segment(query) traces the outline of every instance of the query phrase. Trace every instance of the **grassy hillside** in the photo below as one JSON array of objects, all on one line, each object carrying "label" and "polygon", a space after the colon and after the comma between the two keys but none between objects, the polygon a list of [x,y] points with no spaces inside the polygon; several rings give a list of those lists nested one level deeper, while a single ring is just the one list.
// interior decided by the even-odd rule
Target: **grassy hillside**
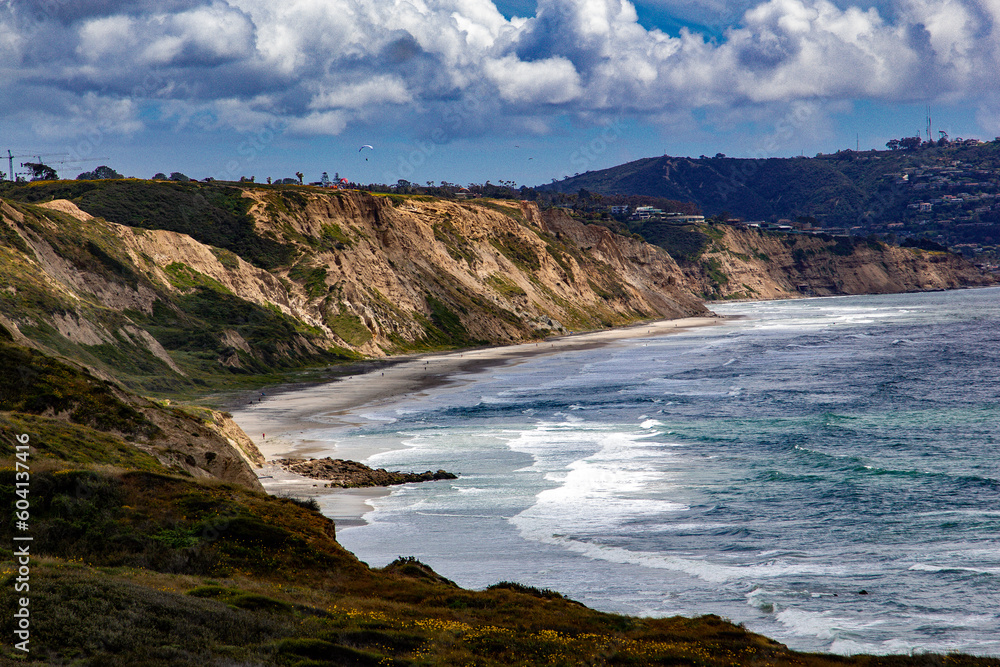
[{"label": "grassy hillside", "polygon": [[256,477],[240,453],[219,433],[218,414],[208,410],[191,410],[162,404],[130,394],[115,383],[95,377],[89,371],[15,343],[10,332],[0,325],[0,433],[30,432],[37,437],[38,456],[74,463],[98,463],[141,470],[163,469],[181,475],[219,478],[259,488]]},{"label": "grassy hillside", "polygon": [[691,159],[666,157],[648,158],[605,170],[580,175],[541,188],[573,193],[582,189],[601,194],[641,195],[693,202],[709,216],[725,212],[750,219],[764,219],[773,216],[786,217],[790,215],[816,213],[837,199],[838,214],[849,217],[857,214],[865,198],[864,193],[831,162],[805,158],[755,160],[726,158]]},{"label": "grassy hillside", "polygon": [[[329,363],[354,356],[325,346],[314,329],[277,309],[249,301],[215,280],[180,262],[158,268],[149,256],[137,258],[121,237],[99,220],[83,221],[62,212],[8,201],[0,228],[0,280],[9,287],[0,293],[0,312],[21,334],[55,352],[70,357],[138,392],[163,395],[202,390],[210,386],[225,386],[250,374],[270,374],[310,364]],[[218,359],[242,354],[240,365],[221,365]],[[246,343],[246,350],[232,350],[233,331]],[[288,345],[299,339],[304,344],[289,350]]]},{"label": "grassy hillside", "polygon": [[124,179],[85,181],[51,181],[9,184],[0,189],[0,196],[27,203],[38,203],[59,199],[69,200],[90,214],[119,224],[148,229],[161,229],[187,234],[205,244],[229,250],[256,266],[268,269],[292,262],[297,253],[294,246],[258,234],[249,213],[250,201],[243,197],[241,188],[226,185],[204,184],[196,181],[176,182]]}]

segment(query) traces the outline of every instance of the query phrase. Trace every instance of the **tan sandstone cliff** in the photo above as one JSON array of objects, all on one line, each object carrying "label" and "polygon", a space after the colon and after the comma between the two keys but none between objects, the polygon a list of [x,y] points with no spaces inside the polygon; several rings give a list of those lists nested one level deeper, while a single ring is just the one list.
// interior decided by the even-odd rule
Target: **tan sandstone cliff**
[{"label": "tan sandstone cliff", "polygon": [[307,257],[281,274],[288,279],[312,270],[324,274],[311,287],[293,279],[287,298],[294,312],[338,338],[337,343],[374,357],[427,336],[427,318],[442,317],[432,298],[457,317],[470,342],[497,344],[517,342],[546,333],[614,326],[646,318],[679,317],[706,312],[701,303],[679,284],[683,273],[664,250],[594,227],[594,231],[559,215],[544,215],[532,204],[505,201],[459,202],[420,197],[394,198],[354,192],[303,194],[291,201],[268,191],[247,190],[244,195],[256,201],[252,211],[262,232],[303,247]]},{"label": "tan sandstone cliff", "polygon": [[962,288],[997,284],[996,276],[984,272],[959,256],[950,253],[891,246],[879,242],[798,234],[774,234],[751,229],[714,227],[712,240],[697,262],[685,265],[685,283],[695,292],[711,298],[778,299],[803,296],[894,293]]}]

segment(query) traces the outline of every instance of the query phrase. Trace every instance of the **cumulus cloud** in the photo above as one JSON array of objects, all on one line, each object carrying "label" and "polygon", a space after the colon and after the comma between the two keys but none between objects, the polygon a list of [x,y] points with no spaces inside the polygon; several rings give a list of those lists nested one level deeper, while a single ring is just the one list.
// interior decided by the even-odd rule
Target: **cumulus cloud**
[{"label": "cumulus cloud", "polygon": [[556,57],[530,62],[521,61],[514,56],[508,56],[503,59],[486,63],[485,72],[488,78],[496,84],[501,98],[509,102],[531,104],[562,104],[578,98],[581,94],[580,78],[572,62],[565,58]]},{"label": "cumulus cloud", "polygon": [[90,19],[82,22],[77,31],[78,39],[77,54],[90,63],[112,63],[158,66],[168,65],[211,66],[252,55],[254,44],[254,27],[249,17],[235,9],[219,3],[170,15],[160,13],[142,17],[135,17],[121,14]]},{"label": "cumulus cloud", "polygon": [[907,41],[907,31],[886,25],[876,10],[862,11],[856,8],[841,10],[825,0],[807,3],[802,0],[771,0],[745,14],[745,26],[729,32],[723,51],[733,57],[733,71],[740,72],[739,90],[749,99],[756,101],[852,96],[893,98],[902,94],[914,84],[919,56]]},{"label": "cumulus cloud", "polygon": [[63,95],[48,108],[34,111],[29,122],[32,131],[39,137],[50,139],[66,139],[81,136],[97,136],[111,133],[121,135],[130,135],[142,129],[142,124],[139,118],[139,108],[133,100],[102,97],[92,91],[78,98]]},{"label": "cumulus cloud", "polygon": [[316,94],[308,106],[313,109],[348,108],[359,109],[382,103],[404,104],[412,101],[412,96],[408,91],[405,83],[401,78],[393,76],[377,75],[367,80],[359,82],[339,85],[331,89],[326,89]]},{"label": "cumulus cloud", "polygon": [[129,132],[142,125],[140,109],[154,105],[162,118],[185,124],[196,118],[242,131],[256,123],[281,125],[298,134],[337,134],[354,123],[410,116],[414,124],[441,124],[441,110],[473,99],[480,118],[465,114],[452,132],[491,127],[499,117],[508,125],[545,132],[553,113],[570,115],[585,122],[602,122],[621,113],[654,119],[699,108],[733,111],[796,104],[821,105],[856,99],[899,101],[951,96],[976,101],[992,87],[998,64],[1000,0],[869,0],[848,5],[847,0],[742,0],[737,3],[646,0],[691,17],[701,5],[708,16],[731,22],[714,40],[685,29],[673,36],[640,25],[635,5],[625,0],[539,0],[535,16],[507,20],[490,0],[284,0],[180,0],[169,5],[148,0],[124,4],[110,0],[40,3],[28,0],[8,0],[0,15],[0,78],[14,88],[48,88],[63,106],[39,111],[50,129],[61,112],[68,125],[83,119],[97,100],[124,105],[115,111]]},{"label": "cumulus cloud", "polygon": [[338,135],[346,128],[349,117],[341,111],[329,111],[325,112],[313,112],[304,117],[292,119],[287,128],[291,132],[295,134],[312,135]]}]

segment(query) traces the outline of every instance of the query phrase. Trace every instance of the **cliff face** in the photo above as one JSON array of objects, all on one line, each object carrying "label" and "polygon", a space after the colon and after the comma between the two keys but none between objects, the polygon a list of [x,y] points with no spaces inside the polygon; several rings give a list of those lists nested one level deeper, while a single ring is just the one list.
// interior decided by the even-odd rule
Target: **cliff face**
[{"label": "cliff face", "polygon": [[710,299],[729,298],[776,299],[807,295],[821,296],[832,295],[894,293],[991,285],[997,282],[996,277],[983,272],[967,261],[953,254],[890,246],[872,241],[806,235],[772,234],[751,229],[746,230],[729,227],[711,227],[708,232],[712,239],[697,262],[685,265],[685,281],[693,291]]},{"label": "cliff face", "polygon": [[[336,344],[372,357],[423,345],[518,342],[549,333],[614,326],[646,318],[679,317],[704,312],[704,307],[680,286],[681,270],[665,251],[597,228],[588,232],[584,226],[557,215],[543,216],[533,204],[504,202],[456,202],[417,197],[399,198],[353,193],[294,195],[247,189],[258,229],[300,249],[300,260],[280,273],[291,287],[287,296],[294,313],[330,334]],[[632,264],[631,258],[641,258],[643,264]]]},{"label": "cliff face", "polygon": [[[146,392],[175,392],[244,373],[259,373],[343,359],[465,345],[514,343],[554,333],[619,325],[647,318],[679,317],[706,312],[700,298],[786,298],[791,296],[896,292],[990,284],[995,280],[956,256],[847,239],[768,233],[716,225],[700,229],[709,241],[695,261],[676,262],[664,249],[574,220],[560,208],[543,211],[526,201],[456,201],[347,192],[192,184],[182,194],[193,202],[207,202],[224,190],[227,206],[244,208],[245,227],[234,252],[175,231],[127,226],[92,216],[68,200],[55,200],[37,205],[1,201],[0,313],[24,339],[82,362],[102,376]],[[164,199],[181,196],[154,183],[128,182],[132,219],[145,223]],[[194,236],[212,236],[208,217],[188,227]],[[143,209],[131,201],[144,197],[153,202]],[[260,257],[276,258],[264,269]],[[155,224],[175,224],[175,215]]]},{"label": "cliff face", "polygon": [[[543,215],[532,205],[491,202],[463,203],[421,198],[388,198],[359,193],[305,193],[245,188],[256,233],[292,249],[290,263],[264,271],[238,255],[175,232],[129,227],[94,218],[69,201],[58,200],[35,206],[4,204],[4,225],[26,245],[14,262],[45,277],[42,289],[63,306],[58,313],[40,314],[64,338],[75,344],[96,345],[127,336],[179,375],[193,372],[174,353],[176,341],[163,334],[165,305],[181,316],[199,310],[189,297],[207,292],[256,305],[294,321],[296,331],[268,346],[247,336],[246,327],[211,324],[220,364],[253,370],[254,359],[274,366],[275,357],[309,358],[335,350],[342,355],[380,356],[402,350],[451,345],[511,343],[554,332],[614,326],[645,318],[687,316],[706,309],[681,284],[683,273],[666,251],[596,228],[588,228],[558,214]],[[126,316],[114,332],[84,310],[82,302]],[[127,321],[129,312],[138,312],[155,322]],[[16,322],[17,309],[2,309]]]}]

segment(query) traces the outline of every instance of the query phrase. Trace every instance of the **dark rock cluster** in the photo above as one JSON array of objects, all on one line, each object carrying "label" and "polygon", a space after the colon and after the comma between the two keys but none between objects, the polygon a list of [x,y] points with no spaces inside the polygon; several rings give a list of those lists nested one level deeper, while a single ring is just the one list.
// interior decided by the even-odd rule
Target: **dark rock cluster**
[{"label": "dark rock cluster", "polygon": [[328,481],[325,487],[340,488],[354,488],[378,486],[387,486],[408,483],[450,479],[457,479],[456,475],[443,470],[418,473],[391,472],[381,468],[375,469],[358,462],[327,457],[320,459],[279,459],[274,462],[288,471],[311,478]]}]

